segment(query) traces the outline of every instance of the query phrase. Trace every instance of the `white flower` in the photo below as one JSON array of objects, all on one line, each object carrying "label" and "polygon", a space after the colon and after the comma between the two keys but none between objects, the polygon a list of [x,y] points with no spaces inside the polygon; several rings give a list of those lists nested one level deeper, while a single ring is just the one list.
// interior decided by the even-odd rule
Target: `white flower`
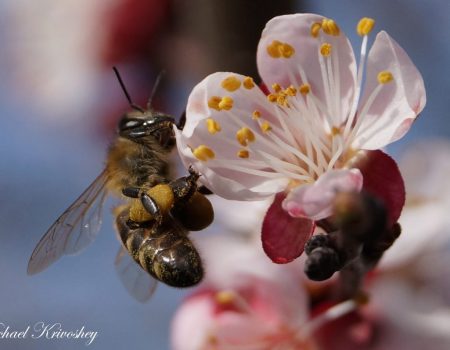
[{"label": "white flower", "polygon": [[331,215],[331,202],[336,191],[360,191],[363,185],[363,176],[353,163],[358,151],[379,149],[403,136],[425,104],[425,92],[422,77],[403,49],[385,31],[378,34],[371,49],[367,54],[368,35],[375,23],[366,17],[359,22],[357,30],[363,38],[358,69],[350,42],[334,21],[315,14],[297,14],[277,17],[268,22],[259,43],[257,57],[259,72],[266,85],[271,87],[271,93],[267,96],[256,86],[252,78],[233,73],[221,72],[208,76],[194,88],[189,98],[186,113],[187,120],[182,132],[176,131],[178,149],[186,166],[191,164],[202,174],[201,181],[215,193],[227,199],[250,200],[266,198],[282,191],[288,194],[281,205],[292,217],[305,217],[315,220]]}]

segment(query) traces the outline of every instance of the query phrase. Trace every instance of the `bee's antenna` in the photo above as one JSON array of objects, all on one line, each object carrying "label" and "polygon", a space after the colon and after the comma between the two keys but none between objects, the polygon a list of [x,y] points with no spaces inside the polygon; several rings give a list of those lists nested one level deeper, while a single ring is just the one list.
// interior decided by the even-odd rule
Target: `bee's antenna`
[{"label": "bee's antenna", "polygon": [[114,65],[113,68],[113,69],[115,73],[121,87],[129,103],[132,108],[137,110],[143,113],[145,112],[143,108],[139,106],[132,102],[131,98],[125,86],[118,70]]},{"label": "bee's antenna", "polygon": [[160,83],[162,78],[165,73],[165,72],[163,69],[158,75],[154,84],[153,87],[150,97],[147,103],[147,109],[151,109],[152,101],[156,91]]}]

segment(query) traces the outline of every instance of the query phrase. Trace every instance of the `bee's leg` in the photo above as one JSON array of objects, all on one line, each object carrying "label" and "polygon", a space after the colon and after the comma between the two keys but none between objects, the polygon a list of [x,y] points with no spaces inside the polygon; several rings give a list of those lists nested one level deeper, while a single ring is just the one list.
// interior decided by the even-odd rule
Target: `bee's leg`
[{"label": "bee's leg", "polygon": [[163,216],[159,206],[153,198],[143,191],[140,196],[141,201],[143,206],[153,217],[155,221],[159,224],[161,224],[163,220]]},{"label": "bee's leg", "polygon": [[197,191],[204,195],[209,195],[213,194],[213,192],[203,185],[202,185],[198,187]]}]

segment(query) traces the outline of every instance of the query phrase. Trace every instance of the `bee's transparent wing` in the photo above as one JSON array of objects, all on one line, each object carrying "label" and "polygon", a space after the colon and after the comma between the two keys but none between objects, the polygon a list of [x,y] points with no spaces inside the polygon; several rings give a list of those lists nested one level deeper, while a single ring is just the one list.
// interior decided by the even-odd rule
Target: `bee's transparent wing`
[{"label": "bee's transparent wing", "polygon": [[119,276],[122,283],[132,297],[133,296],[138,301],[143,303],[148,301],[154,293],[158,282],[135,262],[129,253],[121,246],[115,260],[115,265],[117,273]]},{"label": "bee's transparent wing", "polygon": [[27,271],[29,275],[35,274],[45,269],[63,255],[74,254],[80,251],[91,243],[95,238],[100,228],[102,220],[102,209],[106,194],[106,190],[105,185],[108,179],[104,170],[69,208],[56,220],[39,242],[33,252],[29,261]]}]

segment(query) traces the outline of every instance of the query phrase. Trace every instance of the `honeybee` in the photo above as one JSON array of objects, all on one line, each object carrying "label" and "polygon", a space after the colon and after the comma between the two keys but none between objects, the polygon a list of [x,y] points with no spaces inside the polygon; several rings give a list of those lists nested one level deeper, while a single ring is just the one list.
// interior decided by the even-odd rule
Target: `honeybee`
[{"label": "honeybee", "polygon": [[205,196],[198,191],[197,182],[199,175],[190,167],[188,176],[169,181],[169,155],[175,144],[174,130],[175,121],[172,116],[152,110],[150,97],[146,110],[132,102],[117,70],[113,68],[132,109],[122,117],[118,124],[118,135],[108,150],[105,169],[67,210],[52,225],[36,246],[29,260],[27,272],[31,275],[41,272],[62,256],[78,253],[95,239],[101,225],[103,204],[108,192],[127,200],[127,204],[116,209],[116,227],[122,246],[116,258],[115,265],[121,279],[128,291],[138,300],[145,301],[151,296],[156,285],[156,279],[171,286],[186,287],[194,285],[202,279],[203,273],[201,259],[195,247],[187,236],[189,230],[200,230],[206,227],[212,222],[214,214],[210,203]]}]

